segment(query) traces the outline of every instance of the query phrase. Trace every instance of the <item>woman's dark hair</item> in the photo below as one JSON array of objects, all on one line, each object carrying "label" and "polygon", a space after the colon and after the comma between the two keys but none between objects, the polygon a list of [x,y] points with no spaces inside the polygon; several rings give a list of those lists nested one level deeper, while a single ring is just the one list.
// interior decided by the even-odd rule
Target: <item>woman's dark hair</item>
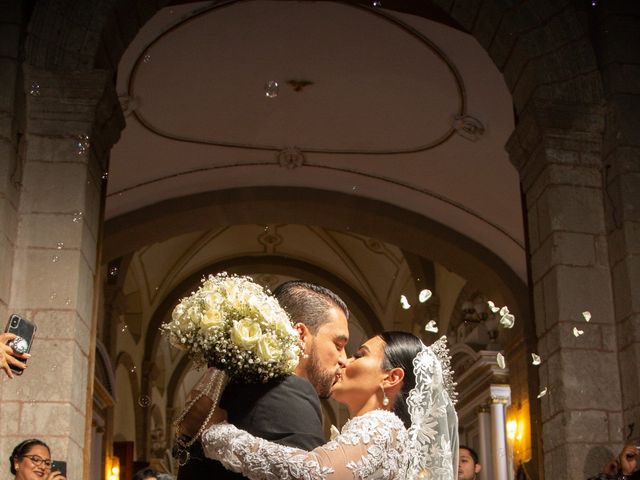
[{"label": "woman's dark hair", "polygon": [[146,468],[139,471],[134,475],[133,480],[142,480],[150,478],[157,478],[158,474],[159,473],[155,470],[151,468]]},{"label": "woman's dark hair", "polygon": [[397,331],[385,331],[378,336],[385,342],[384,351],[384,357],[382,368],[386,370],[394,368],[402,368],[404,372],[404,377],[401,389],[398,394],[394,402],[393,411],[403,422],[407,429],[411,426],[411,419],[408,410],[406,401],[410,391],[414,388],[416,381],[413,368],[413,360],[422,349],[422,343],[418,337],[409,333]]},{"label": "woman's dark hair", "polygon": [[14,449],[10,457],[10,468],[11,474],[16,475],[14,461],[22,457],[27,454],[33,446],[44,446],[50,453],[50,449],[48,445],[42,441],[38,439],[27,439],[18,444]]}]

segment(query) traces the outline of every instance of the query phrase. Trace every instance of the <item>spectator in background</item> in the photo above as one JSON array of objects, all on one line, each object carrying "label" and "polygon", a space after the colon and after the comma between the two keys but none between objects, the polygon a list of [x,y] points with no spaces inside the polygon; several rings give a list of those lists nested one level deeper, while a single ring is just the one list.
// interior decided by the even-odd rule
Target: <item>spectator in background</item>
[{"label": "spectator in background", "polygon": [[461,445],[459,447],[458,474],[458,480],[475,480],[482,468],[479,462],[479,457],[476,451],[467,446]]},{"label": "spectator in background", "polygon": [[10,470],[13,475],[15,480],[32,480],[36,479],[51,480],[67,480],[58,470],[51,471],[52,463],[50,449],[43,441],[36,439],[29,439],[22,442],[15,447],[10,457]]},{"label": "spectator in background", "polygon": [[619,455],[608,463],[600,474],[590,478],[589,480],[628,480],[640,478],[640,474],[639,449],[637,441],[630,441],[625,444]]},{"label": "spectator in background", "polygon": [[158,480],[158,477],[159,473],[155,470],[150,468],[146,468],[139,471],[134,475],[133,480]]},{"label": "spectator in background", "polygon": [[30,357],[30,354],[20,354],[13,350],[13,348],[8,344],[17,337],[14,333],[0,333],[0,370],[4,370],[6,374],[9,378],[13,378],[14,373],[11,370],[11,366],[23,370],[26,366],[21,360],[25,360]]}]

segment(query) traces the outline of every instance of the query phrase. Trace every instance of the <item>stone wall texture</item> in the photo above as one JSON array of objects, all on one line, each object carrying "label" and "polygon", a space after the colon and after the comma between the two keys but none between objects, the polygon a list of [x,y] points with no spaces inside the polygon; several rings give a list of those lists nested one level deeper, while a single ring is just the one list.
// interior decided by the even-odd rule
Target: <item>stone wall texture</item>
[{"label": "stone wall texture", "polygon": [[[536,442],[533,474],[539,478],[585,478],[600,469],[605,453],[616,451],[629,433],[629,424],[640,434],[640,214],[640,48],[640,11],[640,2],[617,0],[433,0],[433,4],[473,35],[488,52],[512,92],[518,124],[506,148],[520,173],[525,196],[534,325],[528,330],[545,361],[529,392]],[[5,459],[15,443],[27,436],[44,437],[58,454],[69,459],[73,478],[88,478],[87,437],[93,370],[95,280],[100,246],[101,206],[104,196],[101,179],[110,150],[124,124],[113,86],[118,60],[139,29],[166,2],[147,0],[98,0],[81,4],[72,0],[45,0],[35,3],[0,0],[0,318],[10,310],[22,312],[36,320],[41,329],[33,353],[41,359],[19,383],[0,383],[0,452]],[[548,395],[536,400],[537,385],[548,388]],[[580,316],[585,309],[594,315],[588,325]],[[574,326],[586,331],[581,337],[573,336]]]}]

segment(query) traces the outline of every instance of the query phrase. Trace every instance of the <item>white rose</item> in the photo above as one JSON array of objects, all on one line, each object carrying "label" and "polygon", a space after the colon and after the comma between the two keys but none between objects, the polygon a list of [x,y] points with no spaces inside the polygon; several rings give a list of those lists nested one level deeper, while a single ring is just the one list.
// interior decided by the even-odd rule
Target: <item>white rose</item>
[{"label": "white rose", "polygon": [[260,358],[265,361],[273,361],[277,359],[282,353],[281,349],[275,340],[270,337],[264,336],[257,342],[257,351]]},{"label": "white rose", "polygon": [[289,371],[293,372],[297,366],[299,362],[299,350],[295,347],[293,347],[289,350],[287,350],[286,355],[287,361],[286,363],[289,370]]},{"label": "white rose", "polygon": [[187,310],[187,314],[183,317],[183,322],[182,320],[183,325],[187,321],[188,321],[192,322],[195,326],[199,326],[201,324],[202,320],[202,314],[198,308],[196,307],[191,307]]},{"label": "white rose", "polygon": [[201,320],[202,324],[205,328],[211,328],[216,327],[222,324],[222,316],[219,310],[212,308],[208,308],[204,313]]},{"label": "white rose", "polygon": [[259,324],[247,318],[239,321],[234,321],[234,324],[231,330],[231,340],[238,346],[247,349],[255,345],[261,337],[262,333]]},{"label": "white rose", "polygon": [[276,317],[275,324],[276,331],[291,335],[296,335],[297,337],[297,332],[294,328],[286,314],[283,314]]},{"label": "white rose", "polygon": [[172,320],[175,321],[180,321],[185,312],[185,308],[183,304],[179,303],[174,309],[172,313]]}]

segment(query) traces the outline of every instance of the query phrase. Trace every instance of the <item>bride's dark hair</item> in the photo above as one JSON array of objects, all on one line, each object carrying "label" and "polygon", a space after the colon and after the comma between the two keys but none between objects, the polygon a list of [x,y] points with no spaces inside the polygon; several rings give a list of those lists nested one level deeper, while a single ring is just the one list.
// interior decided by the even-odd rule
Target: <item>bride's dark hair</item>
[{"label": "bride's dark hair", "polygon": [[411,419],[408,410],[406,401],[410,391],[415,387],[416,380],[413,368],[413,360],[422,349],[422,343],[420,339],[414,335],[409,333],[398,331],[385,331],[378,336],[385,342],[384,351],[384,357],[382,368],[386,370],[394,368],[402,368],[404,372],[404,377],[401,389],[396,397],[393,407],[393,411],[403,422],[406,428],[411,427]]}]

